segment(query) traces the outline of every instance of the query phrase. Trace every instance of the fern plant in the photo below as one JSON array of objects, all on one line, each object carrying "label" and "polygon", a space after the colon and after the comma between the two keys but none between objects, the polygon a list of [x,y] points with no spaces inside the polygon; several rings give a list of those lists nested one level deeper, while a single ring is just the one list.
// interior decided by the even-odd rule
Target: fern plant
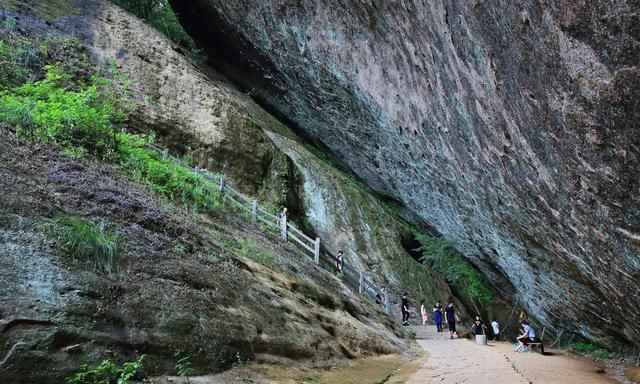
[{"label": "fern plant", "polygon": [[120,367],[115,363],[110,360],[103,360],[96,368],[89,370],[87,365],[82,365],[80,371],[71,376],[66,378],[64,384],[127,384],[135,376],[136,372],[142,365],[143,360],[145,356],[142,355],[135,361],[126,362]]}]

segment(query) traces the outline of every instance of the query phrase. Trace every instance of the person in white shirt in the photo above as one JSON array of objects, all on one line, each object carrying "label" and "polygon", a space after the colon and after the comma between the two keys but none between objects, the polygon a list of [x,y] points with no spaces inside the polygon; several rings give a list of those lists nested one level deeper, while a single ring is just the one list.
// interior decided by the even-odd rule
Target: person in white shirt
[{"label": "person in white shirt", "polygon": [[499,324],[495,318],[494,318],[491,324],[493,330],[494,336],[494,340],[496,341],[500,341],[500,331]]}]

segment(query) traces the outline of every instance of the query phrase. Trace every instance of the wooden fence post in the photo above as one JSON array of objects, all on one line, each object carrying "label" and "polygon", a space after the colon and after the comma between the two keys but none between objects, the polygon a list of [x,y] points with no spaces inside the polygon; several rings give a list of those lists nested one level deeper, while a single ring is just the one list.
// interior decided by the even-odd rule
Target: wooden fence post
[{"label": "wooden fence post", "polygon": [[286,243],[287,239],[287,216],[284,214],[282,214],[281,217],[281,232],[282,238]]},{"label": "wooden fence post", "polygon": [[361,271],[360,273],[359,284],[359,294],[362,295],[363,291],[364,279],[364,275]]},{"label": "wooden fence post", "polygon": [[257,202],[258,201],[254,200],[252,202],[252,221],[255,222],[256,222],[257,218]]},{"label": "wooden fence post", "polygon": [[223,177],[221,177],[220,182],[220,194],[223,195],[224,193],[225,186],[225,182]]},{"label": "wooden fence post", "polygon": [[314,255],[314,260],[317,265],[319,265],[320,259],[319,260],[320,254],[320,238],[318,237],[317,236],[315,240]]},{"label": "wooden fence post", "polygon": [[163,151],[162,156],[163,159],[166,159],[168,156],[168,150],[166,147]]}]

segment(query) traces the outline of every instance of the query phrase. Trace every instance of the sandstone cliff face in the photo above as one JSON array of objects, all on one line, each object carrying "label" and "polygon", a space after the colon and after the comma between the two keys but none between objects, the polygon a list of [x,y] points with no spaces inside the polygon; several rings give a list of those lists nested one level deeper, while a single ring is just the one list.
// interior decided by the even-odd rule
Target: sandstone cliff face
[{"label": "sandstone cliff face", "polygon": [[[0,148],[0,191],[0,281],[6,281],[10,289],[0,291],[0,373],[11,382],[58,382],[81,364],[145,352],[150,373],[174,372],[176,349],[185,350],[198,370],[204,373],[226,368],[240,357],[259,361],[332,366],[352,357],[395,352],[407,348],[403,333],[394,321],[342,285],[336,277],[315,267],[298,252],[234,215],[187,216],[175,211],[140,186],[126,180],[108,167],[71,160],[46,148],[32,148],[3,133]],[[45,21],[19,1],[14,8],[0,10],[0,21],[13,17],[22,36],[36,39],[46,34],[62,37],[71,34],[83,45],[99,68],[114,59],[121,74],[128,77],[140,100],[132,114],[131,128],[158,130],[159,139],[175,152],[191,155],[199,165],[228,174],[231,183],[251,196],[278,201],[284,179],[304,210],[294,219],[305,220],[320,234],[327,249],[345,248],[348,261],[368,272],[375,272],[376,284],[387,284],[395,294],[398,288],[398,259],[413,261],[400,244],[405,227],[366,191],[353,185],[353,181],[305,148],[288,129],[233,86],[213,73],[205,74],[176,52],[166,38],[121,9],[105,2],[69,3],[82,12]],[[114,277],[81,270],[62,252],[42,223],[63,213],[105,221],[126,240],[126,270]],[[424,272],[416,290],[429,298],[449,299],[451,292],[441,277]],[[274,265],[261,265],[240,252],[244,241],[254,241]],[[32,370],[34,360],[41,369]]]},{"label": "sandstone cliff face", "polygon": [[312,2],[195,0],[172,2],[187,29],[206,49],[211,63],[255,95],[256,99],[289,122],[381,194],[401,203],[413,221],[458,241],[460,250],[506,295],[514,294],[549,327],[577,332],[592,339],[640,340],[640,289],[640,191],[639,68],[640,10],[632,2],[578,1],[448,1],[443,3],[321,0]]},{"label": "sandstone cliff face", "polygon": [[[391,291],[389,299],[393,304],[399,300],[400,290],[409,290],[416,303],[421,299],[453,299],[453,294],[441,277],[423,269],[422,274],[399,279],[403,261],[414,262],[401,244],[402,237],[410,237],[406,228],[369,193],[354,186],[349,178],[306,148],[288,128],[216,72],[204,66],[199,69],[172,48],[171,43],[162,35],[117,7],[101,3],[101,8],[83,19],[83,29],[92,32],[85,40],[87,48],[97,62],[106,65],[115,58],[119,71],[132,80],[132,87],[141,100],[136,106],[130,126],[136,129],[156,131],[160,141],[176,153],[192,156],[198,165],[225,174],[230,183],[250,196],[288,206],[299,225],[306,225],[321,238],[324,250],[332,254],[341,249],[345,250],[346,261],[357,270],[375,276],[376,286],[386,285]],[[419,287],[408,284],[416,280],[423,280]]]}]

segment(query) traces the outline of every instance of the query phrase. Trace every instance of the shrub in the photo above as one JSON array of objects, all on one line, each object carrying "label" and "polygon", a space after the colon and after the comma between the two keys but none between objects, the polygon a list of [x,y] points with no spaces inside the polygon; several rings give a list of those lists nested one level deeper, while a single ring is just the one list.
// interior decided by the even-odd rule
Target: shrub
[{"label": "shrub", "polygon": [[58,221],[59,229],[58,236],[58,240],[69,254],[76,260],[83,262],[92,269],[103,271],[110,273],[117,272],[121,253],[121,247],[117,236],[108,232],[104,220],[98,223],[86,222],[80,219],[72,217],[64,217]]},{"label": "shrub", "polygon": [[25,82],[32,77],[32,72],[27,64],[32,64],[34,56],[33,50],[30,48],[29,43],[23,40],[13,43],[0,39],[0,90],[7,89],[17,86]]},{"label": "shrub", "polygon": [[417,249],[422,252],[421,261],[442,275],[448,281],[461,292],[468,293],[471,299],[478,299],[485,306],[489,306],[494,297],[493,291],[487,282],[467,264],[453,247],[453,243],[444,239],[435,238],[417,233],[413,234],[421,244],[421,247]]},{"label": "shrub", "polygon": [[124,118],[122,111],[117,107],[108,80],[95,77],[90,85],[78,90],[70,90],[74,83],[58,66],[46,66],[47,73],[45,79],[32,83],[27,83],[9,92],[0,93],[0,120],[15,127],[18,133],[33,137],[42,142],[56,144],[63,148],[72,147],[82,147],[92,153],[102,155],[112,152],[115,145],[113,137],[112,124],[119,122]]},{"label": "shrub", "polygon": [[416,335],[415,331],[414,331],[410,329],[407,332],[407,336],[410,340],[414,340],[416,339]]},{"label": "shrub", "polygon": [[89,370],[87,365],[82,365],[80,371],[72,376],[65,378],[65,384],[127,384],[131,378],[135,376],[136,370],[142,366],[144,355],[141,355],[136,361],[126,362],[120,367],[118,366],[110,360],[105,360],[92,370]]}]

